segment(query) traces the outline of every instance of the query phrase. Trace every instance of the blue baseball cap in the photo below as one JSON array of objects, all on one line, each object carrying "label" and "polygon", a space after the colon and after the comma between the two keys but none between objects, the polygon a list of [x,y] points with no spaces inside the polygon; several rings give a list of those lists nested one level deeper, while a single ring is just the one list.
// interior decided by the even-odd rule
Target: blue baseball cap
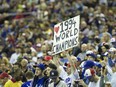
[{"label": "blue baseball cap", "polygon": [[75,58],[78,60],[76,61],[81,61],[81,58],[79,57]]},{"label": "blue baseball cap", "polygon": [[96,57],[98,56],[93,53],[89,54],[87,54],[87,56],[91,56],[93,58],[98,58]]},{"label": "blue baseball cap", "polygon": [[91,68],[96,65],[95,64],[92,60],[88,60],[84,62],[84,68],[88,69],[86,68]]},{"label": "blue baseball cap", "polygon": [[46,69],[45,68],[45,65],[41,63],[36,65],[34,65],[42,70]]}]

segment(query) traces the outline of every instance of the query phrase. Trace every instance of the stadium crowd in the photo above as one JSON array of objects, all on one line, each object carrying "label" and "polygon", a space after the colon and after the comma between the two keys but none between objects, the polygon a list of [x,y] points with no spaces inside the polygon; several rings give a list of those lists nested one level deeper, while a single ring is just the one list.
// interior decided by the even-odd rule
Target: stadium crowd
[{"label": "stadium crowd", "polygon": [[[116,87],[116,30],[116,0],[0,0],[0,87]],[[78,46],[68,50],[60,53],[56,55],[52,55],[53,36],[54,30],[54,25],[61,22],[73,17],[78,16],[76,15],[80,15],[81,18],[80,25],[79,42]]]}]

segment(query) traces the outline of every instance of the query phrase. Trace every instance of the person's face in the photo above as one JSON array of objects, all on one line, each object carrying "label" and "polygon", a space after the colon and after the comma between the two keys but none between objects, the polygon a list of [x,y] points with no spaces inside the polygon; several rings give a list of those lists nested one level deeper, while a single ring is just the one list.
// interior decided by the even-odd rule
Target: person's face
[{"label": "person's face", "polygon": [[57,82],[58,78],[59,77],[53,77],[55,78],[51,78],[53,82]]},{"label": "person's face", "polygon": [[14,67],[13,65],[14,71],[18,70],[19,66],[18,68],[18,65],[14,65]]},{"label": "person's face", "polygon": [[88,56],[87,59],[89,60],[93,60],[95,59],[90,56]]},{"label": "person's face", "polygon": [[103,45],[102,47],[102,51],[105,52],[106,52],[106,49]]},{"label": "person's face", "polygon": [[112,67],[112,71],[115,72],[116,72],[116,64]]},{"label": "person's face", "polygon": [[111,52],[109,53],[111,58],[114,58],[115,52]]},{"label": "person's face", "polygon": [[1,69],[4,70],[6,69],[4,68],[6,68],[4,63],[1,64]]},{"label": "person's face", "polygon": [[0,51],[2,51],[3,47],[3,46],[0,45]]},{"label": "person's face", "polygon": [[4,85],[8,80],[8,78],[4,77],[6,78],[0,79],[0,85]]},{"label": "person's face", "polygon": [[87,47],[86,45],[82,45],[81,48],[81,49],[83,52],[86,51]]},{"label": "person's face", "polygon": [[15,52],[16,50],[16,53],[20,53],[21,51],[21,49],[20,48],[16,48]]},{"label": "person's face", "polygon": [[66,71],[70,76],[71,72],[71,67],[68,67],[66,70]]},{"label": "person's face", "polygon": [[44,61],[42,62],[46,65],[49,65],[49,61]]},{"label": "person's face", "polygon": [[79,61],[77,61],[76,66],[77,67],[82,63]]},{"label": "person's face", "polygon": [[28,63],[24,60],[21,61],[21,66],[26,66],[27,64]]},{"label": "person's face", "polygon": [[35,70],[35,75],[37,76],[42,74],[42,72],[40,68],[36,67]]},{"label": "person's face", "polygon": [[38,52],[41,51],[41,47],[38,47],[36,48]]},{"label": "person's face", "polygon": [[52,69],[48,67],[47,66],[46,71],[47,76],[51,75],[50,74],[50,72]]}]

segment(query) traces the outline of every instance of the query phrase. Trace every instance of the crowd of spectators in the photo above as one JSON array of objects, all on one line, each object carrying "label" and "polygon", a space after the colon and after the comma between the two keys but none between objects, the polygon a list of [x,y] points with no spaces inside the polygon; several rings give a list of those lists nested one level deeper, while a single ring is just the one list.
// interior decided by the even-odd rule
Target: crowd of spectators
[{"label": "crowd of spectators", "polygon": [[[116,87],[116,30],[116,0],[0,0],[0,87]],[[78,46],[53,56],[52,54],[53,36],[54,30],[54,25],[61,22],[73,17],[77,16],[79,14],[81,19],[80,24],[79,42]]]}]

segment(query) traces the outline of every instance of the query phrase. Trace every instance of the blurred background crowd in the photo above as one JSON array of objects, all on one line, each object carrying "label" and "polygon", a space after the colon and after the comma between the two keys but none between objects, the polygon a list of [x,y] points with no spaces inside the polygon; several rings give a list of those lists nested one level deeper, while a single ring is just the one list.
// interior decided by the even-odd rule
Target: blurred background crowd
[{"label": "blurred background crowd", "polygon": [[[48,84],[41,87],[48,87],[50,86],[53,87],[67,87],[64,83],[68,84],[71,83],[71,86],[68,85],[68,87],[77,87],[76,82],[81,79],[86,83],[84,84],[81,80],[80,83],[81,87],[86,87],[85,84],[89,84],[91,82],[87,78],[85,79],[87,70],[94,70],[96,76],[100,77],[104,77],[104,81],[105,85],[103,86],[88,86],[91,87],[116,87],[115,79],[116,73],[116,0],[0,0],[0,87],[8,87],[9,84],[13,84],[10,87],[40,87],[39,85]],[[54,25],[61,22],[73,17],[78,16],[76,15],[80,15],[81,19],[80,24],[79,43],[78,46],[71,49],[66,52],[60,53],[52,57],[53,33]],[[53,72],[58,78],[59,76],[62,80],[62,84],[65,86],[52,86],[48,80],[47,82],[42,80],[44,83],[38,82],[40,78],[39,77],[46,79],[50,79],[50,75],[51,77]],[[39,68],[42,73],[38,74],[38,68]],[[31,81],[27,84],[31,86],[26,86],[25,83]],[[68,76],[73,80],[69,81]],[[51,80],[55,83],[54,79]]]}]

